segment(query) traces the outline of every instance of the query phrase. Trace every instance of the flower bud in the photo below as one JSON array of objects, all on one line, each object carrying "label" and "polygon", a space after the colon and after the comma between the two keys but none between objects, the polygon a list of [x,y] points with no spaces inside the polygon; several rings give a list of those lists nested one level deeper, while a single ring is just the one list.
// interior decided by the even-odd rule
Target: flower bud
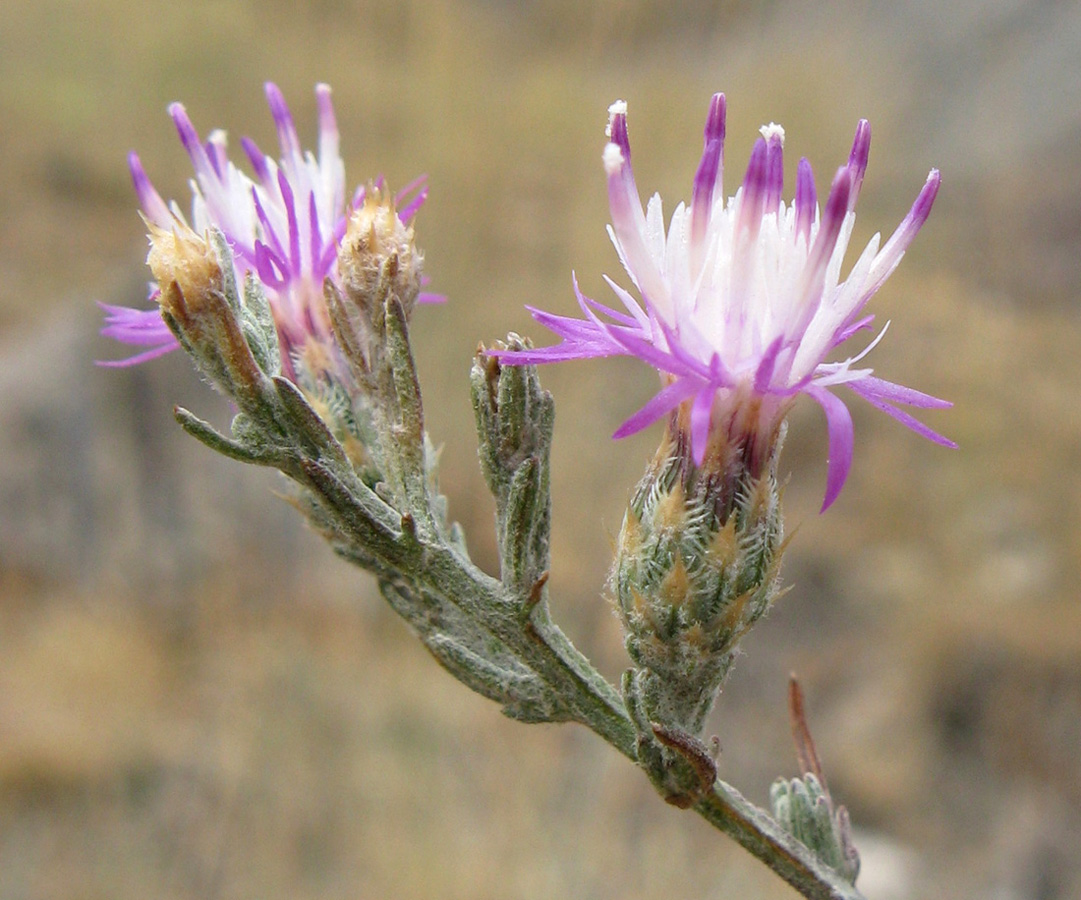
[{"label": "flower bud", "polygon": [[784,427],[771,443],[764,466],[751,465],[740,446],[717,447],[698,467],[694,462],[688,437],[673,415],[656,455],[636,488],[624,518],[611,579],[629,653],[636,666],[644,710],[650,721],[698,737],[734,658],[737,642],[765,612],[778,594],[778,572],[783,548],[781,507],[775,469]]},{"label": "flower bud", "polygon": [[[178,219],[170,231],[148,222],[151,247],[147,261],[160,288],[158,300],[163,317],[179,341],[189,352],[205,376],[220,389],[238,401],[260,392],[266,380],[248,341],[258,336],[253,329],[243,327],[244,309],[239,293],[231,252],[223,235],[218,230],[203,238]],[[269,361],[269,355],[262,346],[260,356]]]},{"label": "flower bud", "polygon": [[350,216],[346,233],[337,255],[342,292],[371,318],[380,318],[373,307],[382,307],[389,294],[396,297],[409,316],[420,292],[422,255],[414,244],[414,229],[400,220],[393,198],[384,199],[378,189],[370,187],[362,204]]},{"label": "flower bud", "polygon": [[813,773],[806,773],[803,778],[777,779],[770,788],[771,805],[774,817],[785,830],[814,852],[821,861],[835,870],[850,883],[854,884],[860,870],[860,857],[852,842],[850,821],[845,806],[834,807],[828,791]]},{"label": "flower bud", "polygon": [[148,221],[150,245],[147,263],[162,290],[160,303],[163,309],[179,321],[195,316],[207,306],[207,298],[212,293],[221,294],[223,282],[221,267],[213,250],[206,239],[178,220],[170,231]]}]

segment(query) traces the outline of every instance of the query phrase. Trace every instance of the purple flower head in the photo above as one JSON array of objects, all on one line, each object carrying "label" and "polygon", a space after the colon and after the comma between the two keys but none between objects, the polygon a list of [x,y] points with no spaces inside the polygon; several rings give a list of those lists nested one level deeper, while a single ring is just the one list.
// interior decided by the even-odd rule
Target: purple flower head
[{"label": "purple flower head", "polygon": [[[251,273],[263,287],[274,315],[285,373],[293,378],[296,358],[312,346],[324,349],[323,357],[338,357],[323,293],[324,279],[337,280],[337,253],[351,214],[365,199],[363,186],[347,198],[344,166],[339,150],[339,135],[328,85],[316,86],[319,121],[318,153],[302,152],[292,116],[278,87],[268,82],[266,94],[278,135],[282,157],[276,161],[265,154],[247,137],[240,142],[255,177],[249,177],[228,158],[225,132],[216,129],[203,142],[181,104],[173,103],[168,109],[194,168],[191,224],[199,235],[216,226],[230,244],[240,282]],[[101,333],[124,343],[149,347],[137,356],[103,365],[130,365],[162,355],[179,345],[157,311],[103,305],[107,322]],[[134,151],[129,157],[130,170],[143,215],[149,223],[167,231],[186,221],[176,202],[166,204],[151,183]],[[407,224],[423,204],[428,192],[424,178],[413,181],[395,197],[399,218]],[[439,302],[443,297],[422,293],[419,302]],[[151,284],[150,299],[157,299],[158,287]]]},{"label": "purple flower head", "polygon": [[847,476],[853,452],[853,423],[847,407],[832,391],[843,385],[929,440],[951,447],[955,445],[899,407],[944,408],[951,403],[874,377],[871,369],[858,365],[885,330],[862,352],[837,362],[826,362],[836,348],[873,322],[864,307],[897,265],[928,216],[941,179],[933,169],[906,218],[884,245],[876,234],[843,280],[840,271],[854,223],[854,208],[869,158],[870,128],[866,121],[859,122],[848,163],[837,171],[824,204],[820,208],[809,162],[800,160],[793,201],[782,200],[784,129],[773,123],[762,128],[742,183],[728,200],[723,195],[725,97],[719,93],[712,98],[705,129],[704,147],[689,205],[679,204],[666,231],[657,194],[643,211],[631,166],[625,102],[611,105],[604,159],[612,221],[608,234],[642,301],[606,277],[624,309],[610,308],[586,296],[574,285],[583,318],[566,317],[531,308],[532,317],[563,339],[557,346],[514,352],[495,352],[503,363],[529,364],[614,355],[636,356],[660,372],[663,388],[614,433],[618,439],[669,415],[689,444],[696,465],[702,465],[711,446],[744,446],[752,471],[764,465],[785,416],[798,394],[807,394],[824,408],[829,432],[829,463],[823,511],[837,498]]}]

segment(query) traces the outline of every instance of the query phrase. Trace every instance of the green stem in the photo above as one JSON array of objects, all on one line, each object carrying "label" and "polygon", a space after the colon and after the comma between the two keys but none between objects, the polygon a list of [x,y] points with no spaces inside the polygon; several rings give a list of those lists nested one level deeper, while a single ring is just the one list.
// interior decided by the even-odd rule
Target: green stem
[{"label": "green stem", "polygon": [[[737,790],[718,779],[692,809],[707,821],[742,846],[809,900],[863,900],[862,894],[832,870],[822,864],[811,851],[787,833],[763,810],[746,800]],[[617,692],[568,641],[581,666],[590,668],[596,678],[584,678],[578,682],[580,690],[591,692],[590,701],[576,704],[577,708],[592,713],[584,723],[630,760],[637,762],[635,729]],[[597,681],[603,683],[604,689],[596,690]]]},{"label": "green stem", "polygon": [[863,895],[833,870],[826,866],[807,848],[782,829],[770,815],[747,800],[734,788],[718,779],[707,794],[693,807],[697,813],[765,864],[809,900],[864,900]]},{"label": "green stem", "polygon": [[[492,621],[491,610],[501,610],[491,630],[518,654],[558,695],[568,700],[578,719],[631,761],[637,762],[636,731],[618,692],[545,614],[537,624],[527,620],[524,628],[515,610],[517,604],[502,585],[456,555],[453,559],[444,558],[434,578],[431,567],[420,573],[432,590],[458,598],[462,606]],[[718,779],[692,809],[768,866],[808,900],[863,900],[862,894],[831,869],[822,864],[811,851],[786,832],[766,812],[745,799],[736,789]]]}]

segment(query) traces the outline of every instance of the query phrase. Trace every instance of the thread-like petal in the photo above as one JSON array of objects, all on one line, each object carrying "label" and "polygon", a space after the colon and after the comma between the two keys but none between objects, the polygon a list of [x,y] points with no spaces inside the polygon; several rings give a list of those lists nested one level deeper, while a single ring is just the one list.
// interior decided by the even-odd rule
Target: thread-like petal
[{"label": "thread-like petal", "polygon": [[673,410],[700,390],[701,384],[694,378],[681,378],[673,382],[661,390],[644,406],[622,424],[612,436],[617,439],[629,436],[642,430]]},{"label": "thread-like petal", "polygon": [[135,152],[131,152],[128,157],[130,170],[139,203],[147,219],[162,228],[169,228],[172,220],[172,215],[164,202],[149,180],[138,156]]}]

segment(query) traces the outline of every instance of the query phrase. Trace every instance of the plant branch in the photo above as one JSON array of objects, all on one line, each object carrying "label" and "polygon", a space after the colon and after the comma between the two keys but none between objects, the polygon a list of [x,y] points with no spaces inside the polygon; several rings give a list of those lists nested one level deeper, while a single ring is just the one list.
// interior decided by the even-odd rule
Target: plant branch
[{"label": "plant branch", "polygon": [[[481,353],[473,366],[472,381],[482,468],[496,502],[501,578],[488,576],[469,559],[457,524],[448,522],[435,477],[435,458],[424,431],[420,392],[410,346],[405,308],[392,293],[383,298],[381,347],[369,379],[360,359],[354,361],[370,390],[363,401],[374,407],[381,445],[373,455],[376,475],[361,477],[340,439],[341,422],[324,422],[302,390],[278,373],[274,353],[250,351],[251,341],[272,327],[253,314],[241,325],[237,319],[240,303],[222,302],[213,308],[215,331],[233,340],[225,354],[214,341],[199,342],[201,322],[174,321],[177,333],[204,373],[236,401],[240,409],[229,438],[182,409],[175,412],[182,427],[211,448],[239,460],[278,468],[302,488],[295,502],[342,556],[375,574],[387,603],[412,626],[436,660],[469,688],[500,703],[506,715],[527,722],[576,721],[590,728],[626,757],[649,770],[646,756],[664,743],[667,752],[684,754],[672,777],[688,779],[671,794],[752,853],[809,900],[860,900],[860,894],[768,815],[719,779],[705,751],[688,735],[631,719],[624,698],[552,622],[547,601],[550,513],[548,458],[554,417],[552,397],[541,389],[533,367],[503,367]],[[518,350],[528,345],[512,334],[505,345]]]}]

